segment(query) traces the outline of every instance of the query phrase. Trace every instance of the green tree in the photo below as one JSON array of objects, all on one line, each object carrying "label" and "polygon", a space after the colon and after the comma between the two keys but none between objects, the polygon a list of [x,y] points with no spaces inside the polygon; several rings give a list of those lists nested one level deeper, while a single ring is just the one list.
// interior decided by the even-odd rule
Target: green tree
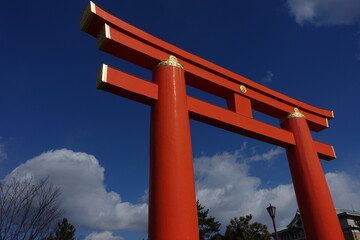
[{"label": "green tree", "polygon": [[210,240],[224,240],[225,239],[223,235],[219,233],[218,233],[214,235],[213,235]]},{"label": "green tree", "polygon": [[52,234],[47,238],[43,240],[75,240],[74,236],[75,234],[76,229],[75,228],[72,224],[71,225],[65,217],[61,222],[58,222],[56,231],[55,232],[55,237],[52,236]]},{"label": "green tree", "polygon": [[224,240],[270,240],[271,238],[271,234],[267,231],[267,226],[257,222],[251,223],[250,222],[252,218],[252,217],[251,213],[250,215],[246,215],[245,217],[236,218],[236,217],[230,220],[230,225],[227,226],[224,238]]},{"label": "green tree", "polygon": [[209,209],[205,209],[205,206],[202,206],[197,200],[197,208],[198,220],[199,236],[200,240],[213,239],[212,237],[216,235],[219,232],[221,224],[217,221],[216,221],[214,217],[210,216],[208,216],[209,214]]}]

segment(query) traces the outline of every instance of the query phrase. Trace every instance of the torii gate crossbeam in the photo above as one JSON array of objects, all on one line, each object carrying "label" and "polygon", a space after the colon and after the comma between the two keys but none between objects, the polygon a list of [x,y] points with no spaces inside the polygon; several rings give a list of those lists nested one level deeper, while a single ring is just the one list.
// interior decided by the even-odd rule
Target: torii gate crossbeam
[{"label": "torii gate crossbeam", "polygon": [[[315,239],[342,240],[343,236],[331,197],[319,159],[331,160],[336,157],[332,146],[312,140],[310,130],[317,132],[328,127],[328,119],[333,118],[333,112],[317,108],[284,95],[198,57],[159,39],[117,18],[90,2],[82,15],[81,24],[82,30],[97,38],[99,49],[120,58],[153,71],[153,81],[150,82],[105,65],[98,71],[97,88],[150,105],[151,111],[150,181],[149,194],[149,240],[177,239],[182,240],[198,240],[195,195],[189,117],[202,122],[269,143],[286,148],[295,191],[306,234],[308,240]],[[227,109],[216,106],[186,95],[186,85],[191,86],[226,99],[228,107]],[[255,120],[252,115],[253,109],[281,120],[281,128]]]}]

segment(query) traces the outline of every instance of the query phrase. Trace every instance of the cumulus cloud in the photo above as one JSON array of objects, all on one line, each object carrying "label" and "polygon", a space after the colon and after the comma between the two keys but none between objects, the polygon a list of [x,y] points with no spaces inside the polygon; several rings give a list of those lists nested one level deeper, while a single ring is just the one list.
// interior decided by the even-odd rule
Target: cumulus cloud
[{"label": "cumulus cloud", "polygon": [[75,225],[91,231],[99,231],[128,230],[145,231],[147,224],[147,204],[134,204],[122,201],[118,193],[106,190],[104,182],[104,169],[95,157],[87,153],[77,152],[65,149],[46,152],[34,158],[29,160],[12,171],[6,178],[14,177],[18,179],[31,178],[44,178],[48,177],[50,182],[61,188],[62,192],[61,198],[62,206],[66,213],[66,217]]},{"label": "cumulus cloud", "polygon": [[107,231],[103,232],[97,233],[92,233],[86,237],[85,238],[84,240],[125,240],[124,238],[117,236],[113,236],[113,234],[111,232]]},{"label": "cumulus cloud", "polygon": [[[122,201],[119,193],[107,191],[104,184],[104,170],[95,157],[89,154],[63,149],[46,152],[22,164],[7,176],[5,180],[13,177],[20,179],[49,177],[49,181],[62,189],[62,206],[66,212],[66,216],[76,226],[94,232],[85,238],[85,240],[124,240],[120,237],[112,235],[112,231],[126,230],[145,231],[147,223],[147,204],[135,204]],[[223,230],[231,218],[252,214],[255,220],[271,226],[271,221],[265,208],[270,202],[277,207],[277,222],[279,227],[284,227],[291,221],[297,209],[297,205],[292,183],[284,183],[272,188],[262,188],[260,177],[250,175],[249,169],[255,161],[271,161],[284,152],[279,148],[273,148],[263,153],[258,153],[244,143],[241,149],[231,153],[227,152],[216,154],[212,156],[204,156],[194,159],[194,165],[196,180],[197,197],[203,205],[210,209],[210,214],[221,222]],[[343,172],[334,172],[325,174],[337,208],[360,209],[360,180],[352,177]],[[146,201],[147,192],[145,189],[143,197]]]},{"label": "cumulus cloud", "polygon": [[273,159],[279,155],[283,153],[284,153],[283,149],[279,147],[276,148],[272,149],[271,149],[267,152],[260,154],[256,154],[250,157],[249,156],[249,161],[269,161]]},{"label": "cumulus cloud", "polygon": [[[231,218],[252,214],[255,221],[259,221],[271,226],[270,219],[265,209],[270,202],[277,207],[277,222],[279,227],[285,227],[292,219],[297,209],[296,199],[292,183],[278,185],[273,188],[261,188],[261,178],[249,175],[249,166],[251,166],[251,162],[246,161],[242,155],[237,152],[231,153],[225,152],[211,156],[205,156],[195,159],[195,169],[197,193],[197,197],[203,205],[210,209],[210,214],[221,222],[223,230]],[[344,172],[326,173],[327,180],[336,207],[350,209],[360,209],[360,180],[352,178]],[[254,159],[270,159],[276,156],[279,150],[275,148],[263,154],[255,155]]]},{"label": "cumulus cloud", "polygon": [[[210,209],[210,213],[218,219],[224,227],[228,224],[230,219],[252,213],[255,220],[270,224],[270,220],[265,209],[269,202],[275,205],[283,207],[278,209],[277,215],[277,219],[280,226],[286,225],[291,219],[297,208],[293,188],[291,184],[280,185],[274,188],[266,189],[260,187],[261,182],[260,178],[249,175],[249,167],[247,163],[241,159],[241,155],[237,152],[233,153],[224,152],[210,157],[205,156],[195,159],[195,168],[197,196],[201,203]],[[277,152],[278,150],[271,149],[265,156],[276,156],[270,152]],[[269,160],[271,157],[265,157]]]},{"label": "cumulus cloud", "polygon": [[300,24],[303,24],[307,22],[318,26],[329,25],[341,25],[352,24],[360,20],[360,0],[287,0],[287,4],[289,8],[290,12],[295,18],[296,22]]},{"label": "cumulus cloud", "polygon": [[344,172],[331,172],[325,174],[333,199],[335,206],[339,208],[343,208],[353,210],[360,210],[360,179],[352,177]]}]

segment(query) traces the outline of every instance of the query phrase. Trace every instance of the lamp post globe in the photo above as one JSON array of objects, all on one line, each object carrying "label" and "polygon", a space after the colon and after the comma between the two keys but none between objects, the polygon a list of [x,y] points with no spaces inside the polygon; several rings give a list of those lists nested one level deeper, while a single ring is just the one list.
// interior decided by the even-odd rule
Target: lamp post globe
[{"label": "lamp post globe", "polygon": [[276,227],[275,221],[276,207],[271,205],[271,202],[267,208],[266,208],[272,220],[275,234],[275,239],[278,240],[279,240]]},{"label": "lamp post globe", "polygon": [[271,218],[275,218],[276,211],[276,207],[271,205],[271,202],[267,208],[266,208]]}]

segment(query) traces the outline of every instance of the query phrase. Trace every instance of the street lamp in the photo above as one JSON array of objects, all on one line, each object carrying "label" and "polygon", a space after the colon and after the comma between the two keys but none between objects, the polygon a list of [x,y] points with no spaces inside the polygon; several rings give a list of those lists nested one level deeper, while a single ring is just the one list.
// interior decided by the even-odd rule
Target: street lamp
[{"label": "street lamp", "polygon": [[278,240],[279,240],[276,228],[275,219],[276,207],[271,205],[271,204],[268,205],[270,206],[266,208],[272,220],[275,233],[275,239]]}]

